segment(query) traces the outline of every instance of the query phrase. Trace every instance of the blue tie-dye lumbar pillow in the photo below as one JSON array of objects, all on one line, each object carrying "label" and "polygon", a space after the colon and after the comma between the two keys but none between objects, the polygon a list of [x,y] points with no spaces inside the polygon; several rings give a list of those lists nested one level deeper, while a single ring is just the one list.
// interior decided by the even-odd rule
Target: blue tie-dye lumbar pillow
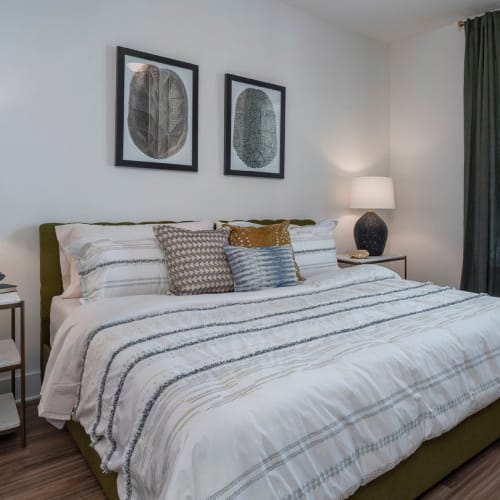
[{"label": "blue tie-dye lumbar pillow", "polygon": [[225,245],[224,250],[227,256],[233,277],[234,283],[234,290],[238,292],[259,290],[262,289],[297,285],[299,283],[296,272],[292,249],[290,245],[282,245],[250,248],[239,246]]}]

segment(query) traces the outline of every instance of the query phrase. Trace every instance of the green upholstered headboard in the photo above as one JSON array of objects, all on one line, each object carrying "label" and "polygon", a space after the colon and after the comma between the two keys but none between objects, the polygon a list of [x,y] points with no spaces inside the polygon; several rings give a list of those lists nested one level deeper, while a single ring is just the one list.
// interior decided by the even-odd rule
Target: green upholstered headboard
[{"label": "green upholstered headboard", "polygon": [[[40,302],[41,319],[40,342],[41,364],[42,376],[50,349],[50,312],[51,302],[53,297],[62,293],[62,279],[59,260],[59,249],[55,231],[55,227],[64,223],[46,223],[39,226],[40,260]],[[270,219],[260,220],[254,219],[249,221],[251,222],[266,225],[281,222],[289,219]],[[310,219],[291,219],[290,222],[297,225],[310,225],[315,224],[315,221]],[[132,225],[137,223],[129,222],[111,223],[103,222],[99,222],[98,225]],[[136,224],[169,223],[173,221],[154,221],[152,222],[141,222]]]}]

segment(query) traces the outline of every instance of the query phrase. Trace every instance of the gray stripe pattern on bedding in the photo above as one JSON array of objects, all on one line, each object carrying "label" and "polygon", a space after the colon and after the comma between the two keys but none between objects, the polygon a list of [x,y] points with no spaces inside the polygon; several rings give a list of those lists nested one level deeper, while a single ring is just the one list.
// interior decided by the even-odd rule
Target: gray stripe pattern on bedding
[{"label": "gray stripe pattern on bedding", "polygon": [[[499,307],[490,297],[465,293],[445,287],[396,279],[394,273],[369,266],[363,266],[314,286],[300,286],[278,295],[167,307],[101,324],[86,335],[74,418],[91,423],[87,429],[107,471],[119,470],[119,493],[130,500],[146,495],[178,497],[190,481],[203,498],[261,498],[267,495],[288,500],[309,497],[340,498],[352,492],[376,470],[385,471],[390,464],[407,456],[426,439],[450,429],[456,418],[462,419],[500,395],[500,379],[497,368],[500,362],[500,338],[488,337],[488,349],[479,349],[486,337],[472,345],[458,328],[458,318],[477,322],[477,318]],[[231,419],[245,444],[244,465],[233,468],[235,461],[224,462],[220,480],[202,485],[193,460],[203,459],[210,448],[192,448],[187,438],[200,431],[195,422],[203,422],[203,445],[218,446],[213,453],[225,451],[232,434],[212,432],[224,418]],[[267,436],[273,443],[250,440],[254,412],[258,429],[270,424],[263,409],[269,407],[270,413],[279,410],[280,427]],[[338,380],[338,376],[354,377],[368,360],[375,365],[370,378]],[[440,351],[441,337],[458,339],[450,352]],[[437,359],[425,368],[419,361],[424,350]],[[315,419],[294,421],[295,414],[313,410]],[[329,387],[346,387],[332,399]],[[157,462],[144,461],[152,453],[159,456]],[[313,408],[327,404],[321,416]],[[344,406],[338,395],[342,394],[350,404]],[[383,465],[374,462],[382,451]],[[361,387],[359,394],[349,392],[352,387]],[[291,397],[296,406],[280,401]],[[191,466],[193,477],[183,480]],[[351,433],[359,433],[359,440],[353,442]],[[180,475],[177,468],[191,463]],[[327,452],[336,446],[334,459]],[[262,407],[250,404],[255,397]],[[242,406],[245,413],[231,412]],[[460,345],[466,351],[454,352]]]},{"label": "gray stripe pattern on bedding", "polygon": [[[100,385],[97,402],[96,418],[91,435],[92,441],[98,441],[102,436],[97,435],[96,429],[100,422],[104,391],[107,379],[111,366],[117,355],[125,349],[159,338],[196,329],[242,325],[251,321],[287,316],[293,313],[302,312],[309,312],[315,309],[351,302],[357,300],[384,296],[406,291],[428,287],[431,283],[424,283],[413,286],[406,286],[380,293],[360,295],[344,299],[328,300],[312,306],[308,305],[302,308],[258,315],[250,319],[239,319],[223,322],[205,323],[196,327],[187,327],[158,333],[129,342],[114,351],[107,364]],[[239,335],[259,331],[254,328],[240,329],[234,331],[200,339],[193,342],[181,344],[174,348],[163,348],[152,351],[147,351],[133,360],[131,364],[122,371],[122,375],[113,399],[113,407],[107,428],[108,437],[112,439],[110,426],[113,422],[113,418],[122,388],[128,375],[137,364],[153,356],[176,349],[202,343],[232,335]],[[374,302],[368,306],[356,306],[344,309],[335,313],[358,309],[362,307],[371,307],[391,301]],[[429,294],[439,293],[449,288],[435,289],[418,296],[423,296]],[[327,313],[309,317],[309,319],[319,318]],[[298,320],[289,320],[290,324]],[[289,322],[285,322],[279,326],[284,326]],[[392,301],[402,300],[401,298],[397,298]],[[273,324],[267,328],[273,328]]]},{"label": "gray stripe pattern on bedding", "polygon": [[[353,412],[349,415],[309,434],[279,450],[247,470],[212,496],[207,500],[215,500],[239,485],[238,489],[232,492],[232,496],[236,496],[251,484],[292,458],[312,447],[334,437],[346,427],[355,425],[366,417],[377,415],[391,408],[418,391],[431,388],[451,379],[457,375],[497,357],[500,353],[500,346],[491,353],[476,356],[471,360],[460,362],[432,377],[425,378],[390,395],[374,404],[369,405]],[[430,419],[456,406],[456,401],[463,402],[471,396],[469,390],[457,398],[436,408],[433,412],[423,412],[413,421],[421,423],[424,418]],[[315,482],[330,478],[342,471],[348,465],[352,465],[354,460],[344,458],[315,478],[310,481]],[[382,444],[386,445],[394,441],[395,434],[400,438],[404,436],[399,432],[392,433],[392,437],[384,436],[377,444],[355,449],[353,455],[359,459],[360,451],[377,451]],[[477,391],[481,392],[500,386],[500,379],[497,377],[486,383],[479,385]],[[291,495],[287,495],[287,499],[294,498],[308,488],[307,483]],[[403,427],[408,431],[415,427],[412,423]],[[238,484],[247,479],[243,486]]]},{"label": "gray stripe pattern on bedding", "polygon": [[[121,377],[113,397],[112,407],[107,427],[107,437],[112,444],[110,451],[102,463],[102,468],[107,471],[107,465],[116,449],[116,442],[113,437],[114,416],[120,399],[121,393],[127,377],[131,371],[138,364],[151,358],[151,357],[189,347],[206,342],[213,341],[234,335],[240,335],[252,333],[262,333],[277,326],[282,327],[295,323],[305,321],[309,321],[345,312],[368,307],[375,307],[381,304],[386,304],[412,298],[417,298],[442,292],[449,288],[442,288],[444,289],[433,290],[408,297],[398,298],[375,302],[368,305],[359,305],[346,308],[333,312],[328,311],[299,319],[284,320],[264,327],[254,327],[216,335],[188,343],[181,344],[175,347],[159,349],[152,351],[148,351],[136,358],[127,367],[123,369]],[[100,419],[100,411],[98,413],[92,436],[96,441],[100,440],[104,436],[98,436],[94,434]],[[186,373],[183,378],[198,374],[200,371]],[[102,392],[99,393],[98,407],[102,407]],[[220,323],[215,325],[204,325],[207,326],[228,326],[230,322],[224,324]],[[301,311],[292,311],[298,312],[311,311],[314,307],[309,307]],[[274,315],[267,315],[267,318],[274,316],[279,316],[283,313],[278,313]],[[207,369],[213,368],[213,365],[208,365]],[[346,333],[341,331],[332,334]],[[179,331],[167,333],[181,333]],[[287,316],[291,311],[287,311]],[[326,306],[323,303],[321,307]],[[389,292],[396,293],[399,291]],[[421,288],[419,286],[413,288]]]},{"label": "gray stripe pattern on bedding", "polygon": [[461,304],[477,298],[479,296],[475,296],[423,309],[400,315],[393,316],[388,318],[363,324],[357,327],[341,330],[327,332],[317,336],[310,337],[260,350],[234,358],[230,358],[203,366],[186,373],[180,373],[174,377],[163,382],[157,389],[153,396],[149,399],[144,407],[142,414],[135,431],[133,438],[129,444],[125,453],[124,471],[126,476],[127,498],[132,497],[132,484],[130,467],[132,458],[137,444],[142,435],[145,424],[157,400],[162,396],[166,389],[170,388],[175,383],[188,377],[200,374],[212,369],[216,369],[222,366],[244,361],[250,360],[255,357],[299,346],[306,343],[321,340],[327,337],[355,331],[355,330],[372,327],[384,323],[444,308]]},{"label": "gray stripe pattern on bedding", "polygon": [[[80,381],[74,413],[76,416],[81,398],[81,391],[87,358],[88,351],[92,342],[100,333],[104,333],[109,329],[149,319],[158,318],[185,312],[192,312],[211,311],[227,307],[258,305],[266,303],[279,301],[285,298],[297,298],[316,295],[346,288],[365,283],[375,283],[391,279],[387,277],[382,277],[371,280],[357,281],[356,282],[337,286],[329,286],[314,290],[303,291],[283,297],[259,299],[241,300],[231,300],[224,304],[210,305],[206,306],[184,307],[177,309],[169,309],[158,312],[143,315],[133,316],[128,318],[107,323],[90,332],[85,343],[81,373],[80,374]],[[111,355],[111,360],[108,364],[109,366],[119,352],[118,350]],[[123,350],[135,344],[135,342],[124,345]],[[147,339],[150,340],[156,338],[156,334]],[[193,328],[186,328],[187,331]],[[162,332],[159,336],[163,336]]]},{"label": "gray stripe pattern on bedding", "polygon": [[[334,476],[339,474],[349,467],[359,461],[362,456],[376,452],[403,438],[427,420],[432,420],[437,418],[441,415],[467,402],[471,399],[470,391],[466,391],[456,398],[447,401],[441,405],[431,410],[420,413],[415,419],[411,420],[396,430],[384,436],[376,441],[357,448],[348,456],[338,461],[309,480],[291,494],[285,496],[282,500],[287,500],[307,498],[307,496],[322,486],[324,482],[331,480]],[[499,378],[497,377],[484,384],[480,384],[476,389],[477,395],[499,387],[500,385]],[[252,483],[249,483],[244,485],[232,495],[226,498],[234,498]],[[473,366],[477,367],[480,363]]]}]

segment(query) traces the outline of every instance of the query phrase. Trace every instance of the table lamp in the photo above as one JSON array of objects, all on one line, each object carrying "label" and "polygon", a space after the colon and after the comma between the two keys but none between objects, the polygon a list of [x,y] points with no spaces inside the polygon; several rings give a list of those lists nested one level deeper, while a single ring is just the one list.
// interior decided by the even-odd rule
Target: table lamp
[{"label": "table lamp", "polygon": [[354,237],[358,249],[364,249],[368,251],[371,256],[378,256],[382,255],[386,244],[388,233],[387,224],[372,210],[377,209],[395,209],[393,182],[391,177],[358,177],[352,179],[351,188],[350,209],[366,209],[368,210],[356,223],[354,227]]}]

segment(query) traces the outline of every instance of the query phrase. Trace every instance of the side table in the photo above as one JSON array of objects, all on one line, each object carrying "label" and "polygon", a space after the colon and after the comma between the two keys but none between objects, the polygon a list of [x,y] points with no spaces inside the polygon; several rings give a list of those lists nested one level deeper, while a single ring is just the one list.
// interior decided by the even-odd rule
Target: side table
[{"label": "side table", "polygon": [[[0,394],[0,434],[7,434],[19,429],[21,430],[21,439],[22,447],[26,446],[25,390],[25,325],[24,302],[16,292],[0,294],[0,310],[10,310],[11,338],[4,340],[0,340],[0,372],[11,372],[11,393]],[[15,377],[18,370],[20,371],[20,408],[18,412],[15,400],[16,394],[16,383]],[[16,321],[16,312],[19,316],[19,328],[17,328]],[[16,334],[20,336],[16,345]]]},{"label": "side table", "polygon": [[370,256],[364,259],[357,259],[353,258],[348,254],[337,254],[337,262],[350,265],[375,264],[397,261],[404,261],[404,279],[407,279],[407,255],[394,255]]}]

